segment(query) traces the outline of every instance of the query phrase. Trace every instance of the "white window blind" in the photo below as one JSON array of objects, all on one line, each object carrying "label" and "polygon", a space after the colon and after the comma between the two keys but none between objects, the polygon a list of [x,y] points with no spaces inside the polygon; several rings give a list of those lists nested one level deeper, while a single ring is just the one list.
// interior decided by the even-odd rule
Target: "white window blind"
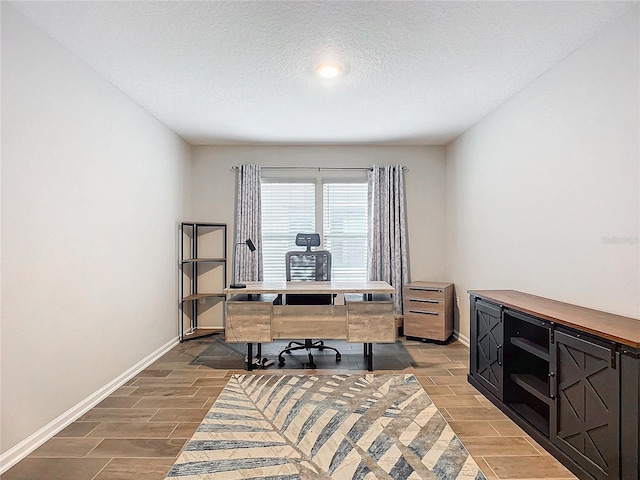
[{"label": "white window blind", "polygon": [[315,183],[277,183],[263,182],[261,186],[262,214],[263,275],[265,281],[286,280],[285,255],[287,251],[304,248],[295,246],[295,238],[297,233],[315,233]]},{"label": "white window blind", "polygon": [[350,281],[358,281],[367,280],[367,223],[368,185],[364,183],[323,183],[323,247],[331,252],[332,258],[331,276],[333,280]]}]

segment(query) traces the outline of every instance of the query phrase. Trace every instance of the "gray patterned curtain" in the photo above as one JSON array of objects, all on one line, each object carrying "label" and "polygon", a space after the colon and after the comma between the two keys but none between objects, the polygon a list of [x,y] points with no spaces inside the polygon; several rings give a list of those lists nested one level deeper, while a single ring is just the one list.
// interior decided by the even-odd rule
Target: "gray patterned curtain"
[{"label": "gray patterned curtain", "polygon": [[[238,167],[236,219],[236,224],[234,248],[236,261],[234,267],[234,282],[253,281],[261,281],[263,277],[263,255],[261,237],[261,187],[260,178],[261,174],[259,165],[246,164]],[[250,238],[256,246],[256,251],[252,252],[244,243]]]},{"label": "gray patterned curtain", "polygon": [[375,280],[386,281],[395,288],[394,303],[396,313],[401,314],[403,302],[402,296],[404,284],[408,282],[407,245],[405,222],[405,211],[403,167],[399,165],[391,165],[379,166],[375,165],[368,175],[369,216],[370,215],[368,240],[369,244],[369,280]]}]

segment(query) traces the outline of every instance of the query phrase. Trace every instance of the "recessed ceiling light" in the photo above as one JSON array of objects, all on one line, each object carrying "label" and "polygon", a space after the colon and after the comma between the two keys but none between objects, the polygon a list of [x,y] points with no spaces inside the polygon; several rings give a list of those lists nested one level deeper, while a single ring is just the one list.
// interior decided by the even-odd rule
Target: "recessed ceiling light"
[{"label": "recessed ceiling light", "polygon": [[321,77],[326,78],[335,78],[341,73],[342,69],[339,65],[327,64],[321,64],[316,67],[316,70]]}]

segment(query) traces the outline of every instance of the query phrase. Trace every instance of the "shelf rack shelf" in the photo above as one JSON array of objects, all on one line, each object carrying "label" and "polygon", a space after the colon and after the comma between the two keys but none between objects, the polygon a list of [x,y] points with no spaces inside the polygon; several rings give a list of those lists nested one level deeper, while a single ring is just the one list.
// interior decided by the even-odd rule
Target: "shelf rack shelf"
[{"label": "shelf rack shelf", "polygon": [[226,258],[189,258],[187,259],[183,259],[182,262],[185,263],[222,263],[226,262]]},{"label": "shelf rack shelf", "polygon": [[549,436],[549,420],[538,412],[525,403],[508,403],[508,406],[525,419],[534,427],[544,435]]},{"label": "shelf rack shelf", "polygon": [[548,396],[549,387],[548,382],[546,382],[534,375],[528,374],[511,374],[510,376],[514,383],[528,392],[532,395],[548,405],[551,404],[552,399]]},{"label": "shelf rack shelf", "polygon": [[225,296],[223,292],[227,281],[227,225],[222,223],[186,222],[180,222],[179,299],[179,338],[180,342],[224,331]]},{"label": "shelf rack shelf", "polygon": [[522,337],[511,337],[510,340],[513,345],[520,348],[545,361],[549,361],[549,348],[538,344],[526,338]]}]

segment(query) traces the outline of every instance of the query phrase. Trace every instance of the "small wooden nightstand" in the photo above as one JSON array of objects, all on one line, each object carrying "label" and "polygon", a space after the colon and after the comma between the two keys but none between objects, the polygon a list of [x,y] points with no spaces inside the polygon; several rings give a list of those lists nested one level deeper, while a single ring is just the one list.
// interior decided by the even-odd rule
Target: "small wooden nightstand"
[{"label": "small wooden nightstand", "polygon": [[404,286],[404,336],[441,341],[446,341],[453,332],[453,284],[449,283],[417,281],[409,283]]}]

